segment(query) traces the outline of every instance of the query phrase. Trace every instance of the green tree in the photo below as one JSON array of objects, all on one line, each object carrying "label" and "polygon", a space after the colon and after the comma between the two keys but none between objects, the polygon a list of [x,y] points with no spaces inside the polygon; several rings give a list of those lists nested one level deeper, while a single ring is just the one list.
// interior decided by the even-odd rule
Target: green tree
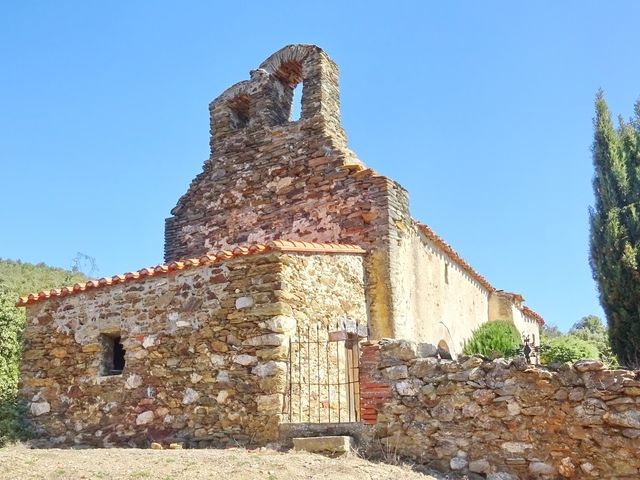
[{"label": "green tree", "polygon": [[559,329],[557,326],[545,323],[542,328],[541,335],[543,338],[550,339],[558,337],[563,335],[563,334]]},{"label": "green tree", "polygon": [[636,103],[635,118],[628,122],[619,119],[619,127],[615,128],[602,92],[596,96],[596,114],[594,121],[593,161],[595,170],[593,182],[595,205],[590,211],[590,264],[599,290],[600,300],[607,318],[609,339],[613,350],[621,364],[636,368],[640,367],[640,274],[638,269],[640,258],[640,102]]},{"label": "green tree", "polygon": [[521,351],[521,339],[520,334],[512,321],[496,320],[483,324],[474,331],[472,336],[465,344],[464,353],[468,355],[478,354],[489,357],[496,355],[504,357],[513,357]]},{"label": "green tree", "polygon": [[17,391],[18,370],[21,348],[21,340],[24,323],[24,314],[15,305],[16,297],[7,287],[0,284],[0,402],[13,397]]},{"label": "green tree", "polygon": [[17,395],[18,377],[22,346],[22,337],[25,321],[25,309],[14,307],[18,297],[28,293],[69,285],[88,280],[82,273],[49,267],[41,263],[36,265],[17,261],[0,259],[0,447],[4,442],[24,439],[31,433],[25,419],[25,407]]},{"label": "green tree", "polygon": [[543,364],[569,362],[575,362],[579,360],[588,359],[596,360],[599,359],[599,353],[597,348],[592,343],[585,341],[573,336],[562,336],[551,339],[544,347],[542,351],[541,360]]},{"label": "green tree", "polygon": [[17,397],[19,366],[21,354],[22,336],[25,318],[23,312],[15,307],[16,295],[0,282],[0,446],[9,441],[21,440],[29,436],[29,428],[25,422],[24,407]]},{"label": "green tree", "polygon": [[600,355],[600,359],[606,364],[610,366],[617,366],[617,360],[611,348],[606,327],[598,316],[593,315],[589,315],[584,317],[579,321],[575,323],[569,331],[569,335],[591,343],[598,349]]}]

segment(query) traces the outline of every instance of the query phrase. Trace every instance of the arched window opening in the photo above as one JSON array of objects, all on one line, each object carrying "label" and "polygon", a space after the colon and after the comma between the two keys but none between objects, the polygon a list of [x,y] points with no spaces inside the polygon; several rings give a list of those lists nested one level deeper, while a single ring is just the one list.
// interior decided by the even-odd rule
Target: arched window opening
[{"label": "arched window opening", "polygon": [[292,99],[292,105],[290,117],[290,121],[297,121],[301,118],[302,108],[302,92],[303,86],[302,81],[294,87]]},{"label": "arched window opening", "polygon": [[235,130],[243,128],[248,125],[250,117],[249,118],[250,98],[246,95],[240,95],[228,102],[228,107],[230,111],[230,127]]},{"label": "arched window opening", "polygon": [[283,105],[289,121],[298,121],[302,116],[303,78],[301,62],[291,61],[282,64],[278,69],[275,75],[283,85],[285,89],[285,95],[284,100],[287,105]]}]

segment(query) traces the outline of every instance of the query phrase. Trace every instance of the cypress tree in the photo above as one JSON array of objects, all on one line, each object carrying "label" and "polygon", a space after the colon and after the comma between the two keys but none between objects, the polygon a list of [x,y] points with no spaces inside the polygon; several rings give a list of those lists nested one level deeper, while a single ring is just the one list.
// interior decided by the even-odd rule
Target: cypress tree
[{"label": "cypress tree", "polygon": [[640,368],[640,273],[638,269],[640,262],[640,102],[636,104],[635,117],[629,122],[620,119],[618,128],[614,127],[604,96],[600,90],[597,95],[595,105],[593,159],[595,172],[593,182],[595,205],[590,211],[590,265],[599,290],[600,301],[607,317],[608,333],[612,349],[621,364],[633,368]]}]

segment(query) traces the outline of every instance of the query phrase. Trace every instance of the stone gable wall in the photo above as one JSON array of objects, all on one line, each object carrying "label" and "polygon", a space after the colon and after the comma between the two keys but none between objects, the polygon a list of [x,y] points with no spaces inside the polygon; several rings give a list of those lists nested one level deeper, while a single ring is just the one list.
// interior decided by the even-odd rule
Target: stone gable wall
[{"label": "stone gable wall", "polygon": [[[167,220],[165,235],[165,257],[167,261],[202,255],[212,250],[241,244],[286,238],[309,241],[380,245],[388,240],[391,210],[409,214],[405,191],[395,182],[367,170],[348,147],[340,122],[338,79],[337,67],[322,50],[315,46],[293,45],[278,51],[251,73],[251,79],[232,86],[211,104],[211,156],[204,164],[203,172],[196,177]],[[303,85],[302,113],[299,121],[290,121],[293,88],[301,81]],[[238,96],[246,103],[245,121],[239,124],[234,119]]]},{"label": "stone gable wall", "polygon": [[[71,444],[103,446],[120,445],[145,446],[152,441],[185,441],[191,445],[264,444],[278,439],[278,425],[283,419],[290,335],[295,335],[297,324],[317,318],[355,317],[365,312],[362,259],[360,255],[308,255],[270,252],[232,259],[223,263],[185,270],[28,305],[20,391],[30,407],[31,415],[46,445]],[[104,334],[121,336],[125,351],[126,364],[121,375],[104,375]],[[331,301],[311,302],[302,315],[298,311],[299,300],[313,290],[322,291]],[[313,264],[296,277],[296,285],[286,285],[295,270]]]},{"label": "stone gable wall", "polygon": [[429,357],[434,350],[402,340],[366,344],[362,347],[361,384],[364,421],[375,426],[375,434],[387,451],[432,465],[444,471],[450,470],[503,479],[533,479],[584,478],[634,479],[640,476],[640,381],[638,372],[622,370],[605,370],[599,362],[583,361],[554,370],[527,365],[522,357],[511,362],[501,359],[487,361],[474,357],[451,361]]},{"label": "stone gable wall", "polygon": [[[411,225],[406,191],[397,183],[366,169],[347,146],[345,136],[340,124],[338,77],[337,67],[322,50],[315,46],[293,45],[278,51],[251,73],[251,79],[232,86],[211,104],[211,156],[165,222],[165,261],[203,255],[210,251],[240,244],[282,239],[358,244],[372,253],[367,258],[368,293],[370,304],[372,334],[377,337],[392,335],[391,313],[394,293],[390,272],[399,267],[391,251],[392,246]],[[298,121],[289,121],[293,89],[298,82],[303,82],[302,113]],[[240,106],[244,111],[240,122],[237,117]]]}]

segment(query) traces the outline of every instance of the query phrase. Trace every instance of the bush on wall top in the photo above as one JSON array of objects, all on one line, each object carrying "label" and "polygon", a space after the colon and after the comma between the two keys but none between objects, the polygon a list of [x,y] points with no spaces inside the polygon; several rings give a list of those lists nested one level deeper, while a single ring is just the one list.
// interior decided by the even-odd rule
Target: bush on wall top
[{"label": "bush on wall top", "polygon": [[464,353],[468,355],[478,354],[488,357],[495,356],[508,357],[512,357],[521,352],[521,339],[520,334],[513,322],[502,320],[498,320],[485,323],[475,330],[471,338],[465,344]]}]

